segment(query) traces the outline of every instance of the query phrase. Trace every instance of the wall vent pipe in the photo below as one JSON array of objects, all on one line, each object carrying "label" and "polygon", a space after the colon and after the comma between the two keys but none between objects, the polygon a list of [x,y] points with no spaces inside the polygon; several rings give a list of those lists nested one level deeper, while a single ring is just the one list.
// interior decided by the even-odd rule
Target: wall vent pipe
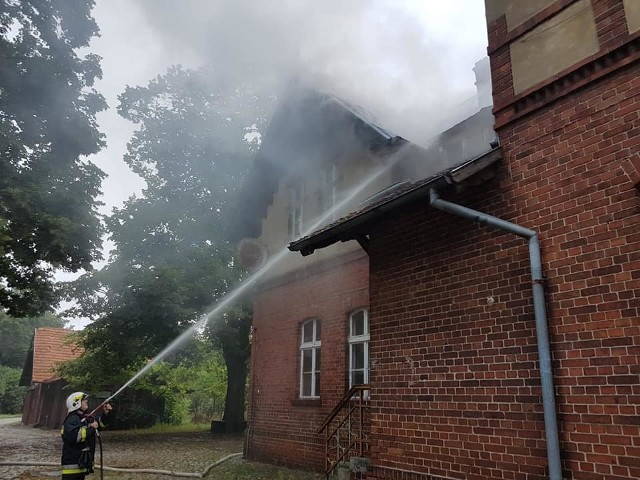
[{"label": "wall vent pipe", "polygon": [[430,205],[435,208],[462,217],[515,234],[528,240],[532,282],[534,310],[542,392],[549,475],[549,480],[562,480],[562,474],[557,421],[549,339],[542,273],[542,265],[537,232],[512,223],[439,198],[438,192],[434,189],[430,189]]}]

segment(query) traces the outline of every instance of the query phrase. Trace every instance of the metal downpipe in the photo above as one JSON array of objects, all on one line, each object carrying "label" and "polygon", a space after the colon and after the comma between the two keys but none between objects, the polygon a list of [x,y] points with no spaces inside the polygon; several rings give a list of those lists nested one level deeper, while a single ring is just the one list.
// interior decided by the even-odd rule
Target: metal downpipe
[{"label": "metal downpipe", "polygon": [[549,473],[549,480],[562,480],[562,473],[554,391],[553,378],[543,283],[542,266],[538,238],[536,232],[504,220],[474,210],[463,206],[440,199],[435,189],[430,189],[430,205],[434,208],[512,233],[528,240],[532,282],[535,321],[541,380]]}]

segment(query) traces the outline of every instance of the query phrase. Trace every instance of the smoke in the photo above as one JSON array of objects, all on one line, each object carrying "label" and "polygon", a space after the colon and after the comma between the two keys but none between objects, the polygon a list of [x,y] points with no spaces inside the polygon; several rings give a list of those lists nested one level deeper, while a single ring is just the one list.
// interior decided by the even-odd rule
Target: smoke
[{"label": "smoke", "polygon": [[300,78],[372,112],[382,126],[418,143],[423,143],[444,127],[471,113],[474,106],[469,100],[475,96],[473,63],[485,55],[486,39],[483,5],[479,0],[448,2],[422,2],[418,0],[324,0],[320,2],[308,0],[137,0],[149,25],[156,33],[168,56],[211,66],[233,80],[257,82],[275,91],[292,77]]}]

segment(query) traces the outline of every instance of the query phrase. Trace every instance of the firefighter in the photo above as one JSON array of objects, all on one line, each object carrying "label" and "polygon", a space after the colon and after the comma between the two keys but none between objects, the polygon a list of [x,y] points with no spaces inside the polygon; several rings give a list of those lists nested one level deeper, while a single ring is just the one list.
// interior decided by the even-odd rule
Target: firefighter
[{"label": "firefighter", "polygon": [[[95,451],[96,435],[101,424],[100,419],[95,419],[86,415],[88,410],[88,394],[81,392],[75,392],[67,397],[66,402],[68,413],[65,419],[61,432],[63,442],[62,455],[62,480],[84,480],[87,473],[93,473],[93,459]],[[108,403],[103,406],[103,414],[107,415],[112,408]]]}]

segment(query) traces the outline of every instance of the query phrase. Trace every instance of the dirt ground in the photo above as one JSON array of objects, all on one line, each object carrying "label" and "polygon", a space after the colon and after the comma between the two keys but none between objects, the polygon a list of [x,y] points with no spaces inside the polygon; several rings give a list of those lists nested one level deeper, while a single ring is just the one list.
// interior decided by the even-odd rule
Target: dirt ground
[{"label": "dirt ground", "polygon": [[[239,436],[226,437],[214,436],[208,432],[188,433],[152,433],[105,431],[102,435],[104,466],[134,468],[147,468],[185,472],[201,472],[209,465],[230,454],[242,452],[243,438]],[[24,461],[51,462],[60,463],[61,441],[57,431],[39,429],[23,426],[18,423],[0,425],[0,462]],[[294,471],[245,461],[238,457],[210,471],[206,478],[219,480],[234,479],[269,479],[273,478],[294,480],[319,479],[325,477],[313,473]],[[58,467],[32,466],[0,466],[0,479],[32,479],[59,478],[60,472]],[[153,474],[128,473],[104,471],[104,480],[148,480],[157,478],[170,480],[177,477]],[[97,471],[87,479],[99,480],[101,474]]]}]

